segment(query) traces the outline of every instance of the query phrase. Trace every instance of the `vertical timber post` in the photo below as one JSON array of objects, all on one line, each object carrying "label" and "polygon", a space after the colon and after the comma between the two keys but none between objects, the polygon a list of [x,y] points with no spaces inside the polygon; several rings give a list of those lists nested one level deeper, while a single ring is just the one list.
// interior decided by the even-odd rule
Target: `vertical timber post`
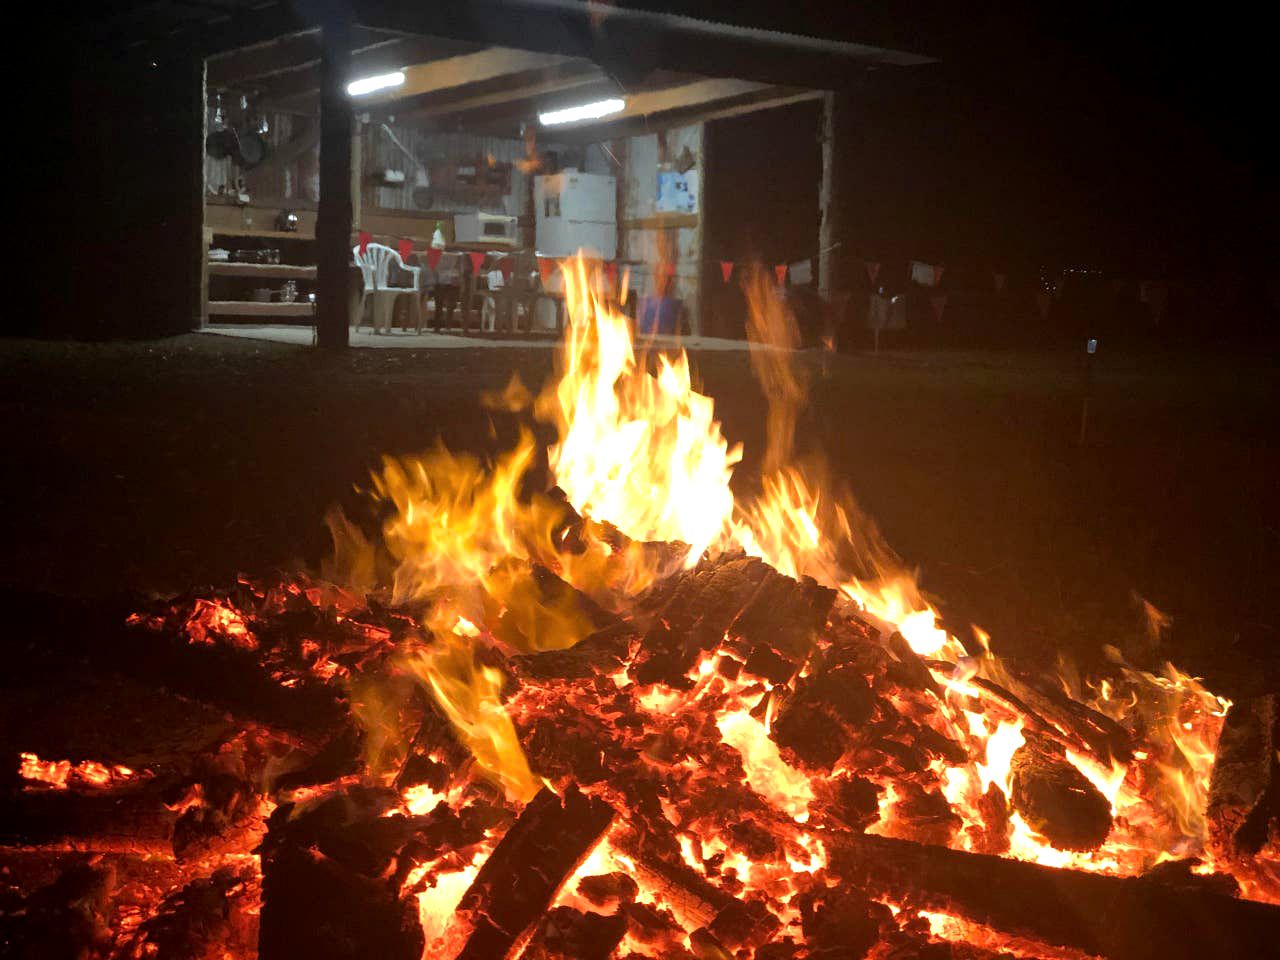
[{"label": "vertical timber post", "polygon": [[335,12],[324,20],[321,31],[321,55],[319,197],[316,233],[317,257],[317,345],[324,348],[346,348],[349,341],[349,298],[352,224],[353,220],[352,180],[352,146],[354,126],[354,110],[344,87],[349,75],[352,25],[349,16]]},{"label": "vertical timber post", "polygon": [[849,172],[847,168],[850,159],[848,125],[849,115],[848,94],[829,91],[823,97],[821,142],[822,170],[819,199],[820,209],[819,243],[819,293],[826,302],[831,303],[833,295],[848,286],[849,278],[841,266],[847,259],[847,239],[845,235],[843,181]]},{"label": "vertical timber post", "polygon": [[194,114],[191,130],[198,135],[188,147],[193,180],[189,197],[192,206],[190,215],[193,223],[194,244],[190,252],[193,261],[194,282],[191,286],[192,298],[190,318],[193,329],[201,329],[208,325],[208,278],[207,269],[208,239],[205,232],[205,145],[207,118],[206,62],[203,52],[197,49],[190,52],[190,72],[188,92],[191,98],[191,108]]}]

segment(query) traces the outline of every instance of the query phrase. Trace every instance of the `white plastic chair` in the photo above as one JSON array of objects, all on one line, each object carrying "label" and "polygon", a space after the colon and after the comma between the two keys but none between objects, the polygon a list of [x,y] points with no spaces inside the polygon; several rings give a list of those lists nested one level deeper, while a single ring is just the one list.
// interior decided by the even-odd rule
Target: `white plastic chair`
[{"label": "white plastic chair", "polygon": [[[353,247],[353,256],[356,264],[360,267],[363,279],[363,289],[359,308],[356,313],[354,326],[358,331],[367,300],[372,294],[372,310],[371,325],[375,335],[385,329],[389,334],[391,317],[395,301],[400,295],[410,294],[415,328],[421,332],[421,267],[406,266],[397,250],[381,244],[368,243],[362,255],[359,247]],[[412,286],[388,286],[388,279],[391,263],[412,276]]]}]

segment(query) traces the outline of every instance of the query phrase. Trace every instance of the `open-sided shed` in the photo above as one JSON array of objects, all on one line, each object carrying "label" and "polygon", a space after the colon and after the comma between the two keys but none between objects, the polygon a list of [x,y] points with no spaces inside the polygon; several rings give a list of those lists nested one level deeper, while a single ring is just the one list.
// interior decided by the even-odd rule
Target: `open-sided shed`
[{"label": "open-sided shed", "polygon": [[[105,66],[87,67],[81,102],[117,103],[105,116],[139,109],[153,118],[139,133],[151,155],[145,172],[100,175],[128,229],[108,232],[148,255],[124,257],[125,272],[147,270],[154,302],[119,308],[174,314],[170,329],[205,323],[209,314],[207,251],[212,232],[230,230],[227,217],[249,216],[208,198],[205,146],[213,90],[251,90],[255,110],[303,118],[256,176],[259,182],[309,152],[317,156],[315,209],[302,211],[303,231],[313,231],[318,344],[340,347],[348,342],[351,246],[358,230],[387,238],[416,235],[405,211],[361,202],[371,172],[360,168],[385,124],[425,123],[518,140],[538,112],[625,92],[625,107],[608,116],[556,130],[557,143],[581,150],[590,144],[621,145],[607,153],[621,171],[629,138],[654,137],[676,131],[672,151],[701,143],[686,134],[708,121],[806,100],[822,101],[823,118],[818,284],[827,293],[841,285],[832,251],[838,243],[842,156],[849,129],[847,90],[869,70],[918,66],[930,58],[875,46],[737,26],[666,12],[570,0],[480,0],[426,4],[391,0],[260,2],[253,0],[177,0],[119,5],[92,24],[93,53]],[[627,208],[626,182],[653,175],[640,144],[620,180],[618,226],[622,246],[638,261],[682,232],[697,237],[700,218]],[[404,72],[403,84],[362,98],[348,95],[349,81],[391,70]],[[671,243],[684,254],[690,300],[710,267],[698,243]],[[264,187],[254,192],[277,202],[257,214],[258,230],[267,232],[268,210],[298,205]],[[123,280],[111,285],[122,302],[133,284]],[[86,123],[103,133],[112,122],[101,117]],[[104,245],[101,257],[121,256]]]}]

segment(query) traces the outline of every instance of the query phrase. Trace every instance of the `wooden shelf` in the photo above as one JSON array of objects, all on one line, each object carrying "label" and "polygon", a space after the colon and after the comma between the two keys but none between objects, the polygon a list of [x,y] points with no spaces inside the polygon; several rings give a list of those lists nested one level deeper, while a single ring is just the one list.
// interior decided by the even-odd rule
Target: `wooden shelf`
[{"label": "wooden shelf", "polygon": [[314,305],[309,302],[281,303],[266,303],[251,301],[208,301],[208,315],[213,316],[277,317],[311,317],[314,312]]},{"label": "wooden shelf", "polygon": [[208,271],[210,276],[244,277],[279,279],[315,279],[317,268],[313,265],[264,264],[224,261],[208,261]]},{"label": "wooden shelf", "polygon": [[282,231],[271,229],[242,226],[233,228],[223,228],[215,227],[211,228],[211,234],[215,236],[246,237],[282,239],[290,239],[312,241],[316,238],[303,230],[295,231]]}]

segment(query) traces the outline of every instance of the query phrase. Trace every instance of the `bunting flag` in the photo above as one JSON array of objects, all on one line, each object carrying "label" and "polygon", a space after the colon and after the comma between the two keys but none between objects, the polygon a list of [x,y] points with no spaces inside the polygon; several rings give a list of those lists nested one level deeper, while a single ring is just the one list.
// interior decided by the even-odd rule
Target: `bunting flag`
[{"label": "bunting flag", "polygon": [[407,262],[413,252],[413,241],[410,239],[401,239],[398,244],[398,251],[402,261]]},{"label": "bunting flag", "polygon": [[368,247],[372,240],[372,235],[366,231],[360,231],[358,235],[358,249],[360,254],[364,255]]},{"label": "bunting flag", "polygon": [[662,264],[660,269],[665,276],[669,278],[674,276],[676,272],[676,265],[672,262],[667,262]]},{"label": "bunting flag", "polygon": [[734,262],[723,260],[719,262],[723,280],[723,282],[728,283],[733,273],[734,267]]},{"label": "bunting flag", "polygon": [[947,303],[948,295],[945,293],[937,293],[930,296],[930,302],[933,310],[935,321],[941,321]]},{"label": "bunting flag", "polygon": [[938,286],[941,284],[945,268],[943,265],[935,265],[933,268],[933,286]]},{"label": "bunting flag", "polygon": [[867,272],[870,283],[873,285],[875,284],[881,267],[881,262],[864,261],[864,266]]},{"label": "bunting flag", "polygon": [[778,264],[773,267],[779,285],[785,285],[788,268],[786,264]]},{"label": "bunting flag", "polygon": [[538,257],[537,259],[540,278],[544,287],[549,284],[555,269],[555,260],[545,257]]},{"label": "bunting flag", "polygon": [[1007,281],[1007,275],[1003,273],[994,273],[994,285],[996,293],[998,294],[1002,293]]},{"label": "bunting flag", "polygon": [[911,280],[915,283],[927,287],[935,287],[940,284],[944,270],[942,266],[935,265],[919,261],[911,261]]},{"label": "bunting flag", "polygon": [[433,270],[437,269],[443,254],[443,250],[439,248],[433,247],[427,251],[426,256],[428,266]]},{"label": "bunting flag", "polygon": [[813,259],[805,259],[791,264],[789,268],[790,279],[792,284],[796,286],[811,284],[813,275],[812,267]]},{"label": "bunting flag", "polygon": [[607,261],[604,265],[604,271],[607,283],[610,289],[616,288],[617,281],[618,267],[616,261]]},{"label": "bunting flag", "polygon": [[486,258],[486,254],[482,252],[470,252],[469,257],[472,269],[473,276],[479,274]]},{"label": "bunting flag", "polygon": [[505,283],[510,283],[514,268],[514,257],[507,256],[499,259],[498,267],[502,274]]}]

